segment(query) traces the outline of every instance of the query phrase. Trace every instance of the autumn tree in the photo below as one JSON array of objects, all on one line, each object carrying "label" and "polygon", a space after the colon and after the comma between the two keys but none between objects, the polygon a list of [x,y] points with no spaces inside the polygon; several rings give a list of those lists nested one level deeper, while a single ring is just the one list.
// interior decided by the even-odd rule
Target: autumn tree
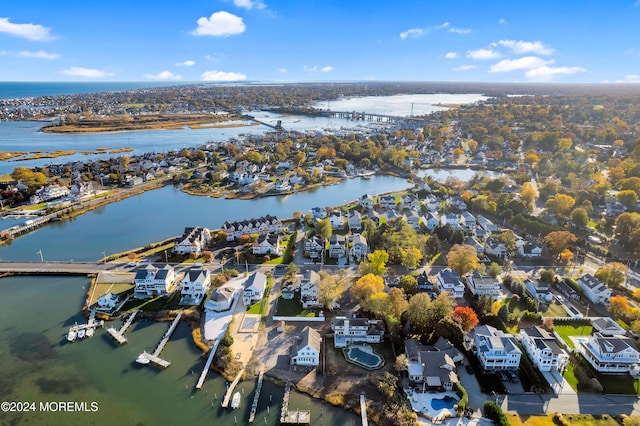
[{"label": "autumn tree", "polygon": [[467,333],[471,330],[477,325],[479,321],[475,311],[471,307],[461,306],[457,306],[451,314],[451,318],[456,322],[461,325],[464,332]]},{"label": "autumn tree", "polygon": [[415,295],[418,291],[418,283],[416,278],[410,275],[405,275],[400,278],[399,286],[404,290],[405,294],[410,295]]},{"label": "autumn tree", "polygon": [[616,200],[625,206],[630,209],[635,208],[638,202],[638,196],[635,191],[631,190],[621,190],[616,195]]},{"label": "autumn tree", "polygon": [[621,286],[625,282],[627,270],[627,266],[619,262],[611,262],[604,265],[597,270],[595,274],[595,277],[606,285],[615,288]]},{"label": "autumn tree", "polygon": [[410,325],[411,333],[422,337],[428,339],[434,331],[436,324],[442,319],[450,315],[456,303],[454,299],[446,292],[440,295],[433,302],[428,294],[424,293],[419,293],[411,297],[406,312],[406,317]]},{"label": "autumn tree", "polygon": [[409,362],[408,359],[405,354],[401,354],[396,357],[396,359],[394,363],[394,370],[398,372],[400,372],[407,371]]},{"label": "autumn tree", "polygon": [[382,276],[386,271],[386,265],[389,259],[389,255],[386,250],[376,250],[368,255],[367,257],[371,268],[371,272],[375,275]]},{"label": "autumn tree", "polygon": [[575,199],[569,195],[563,194],[556,194],[555,197],[549,198],[546,202],[545,207],[551,212],[560,215],[565,216],[569,214],[575,203]]},{"label": "autumn tree", "polygon": [[447,256],[448,266],[462,276],[466,275],[467,273],[479,268],[479,261],[476,250],[471,245],[459,245],[457,244],[452,247]]},{"label": "autumn tree", "polygon": [[493,278],[497,278],[500,273],[502,272],[502,268],[499,264],[495,262],[491,262],[491,263],[488,269],[488,275]]},{"label": "autumn tree", "polygon": [[323,241],[330,238],[332,234],[332,228],[330,220],[327,218],[318,220],[315,226],[315,231],[316,235],[322,239]]},{"label": "autumn tree", "polygon": [[534,204],[538,194],[531,182],[524,182],[520,194],[520,199],[525,205],[529,211],[533,211]]},{"label": "autumn tree", "polygon": [[573,234],[567,231],[552,231],[545,236],[543,240],[552,256],[557,258],[569,245],[574,243],[577,241],[577,237]]},{"label": "autumn tree", "polygon": [[210,251],[207,250],[202,252],[203,261],[208,263],[211,262],[214,258],[214,254]]},{"label": "autumn tree", "polygon": [[336,301],[340,299],[346,290],[346,278],[344,272],[341,272],[337,274],[330,274],[326,272],[320,272],[320,280],[318,292],[318,301],[327,309],[332,310]]},{"label": "autumn tree", "polygon": [[566,249],[565,249],[560,253],[558,257],[558,261],[560,264],[567,265],[573,261],[574,257],[574,253],[570,250],[568,248]]},{"label": "autumn tree", "polygon": [[361,302],[366,300],[374,294],[383,291],[384,287],[384,283],[383,278],[379,276],[374,274],[367,274],[358,280],[352,285],[350,290],[353,297],[357,299]]},{"label": "autumn tree", "polygon": [[615,316],[622,317],[627,316],[631,309],[631,306],[628,301],[626,297],[621,295],[616,296],[612,296],[609,301],[610,303],[607,309],[608,309],[611,314]]},{"label": "autumn tree", "polygon": [[422,252],[418,248],[414,247],[409,247],[406,249],[401,249],[400,251],[402,256],[402,260],[401,264],[409,269],[415,269],[420,263],[423,257]]},{"label": "autumn tree", "polygon": [[388,302],[388,314],[392,316],[397,319],[400,319],[401,315],[405,312],[409,305],[404,290],[400,288],[395,287],[390,289],[389,295]]},{"label": "autumn tree", "polygon": [[582,207],[578,207],[571,212],[570,217],[576,226],[582,227],[586,227],[589,222],[589,215],[586,209]]},{"label": "autumn tree", "polygon": [[376,317],[380,318],[384,317],[387,311],[389,304],[389,296],[385,291],[380,291],[372,294],[368,297],[361,301],[361,306],[364,311],[372,313]]}]

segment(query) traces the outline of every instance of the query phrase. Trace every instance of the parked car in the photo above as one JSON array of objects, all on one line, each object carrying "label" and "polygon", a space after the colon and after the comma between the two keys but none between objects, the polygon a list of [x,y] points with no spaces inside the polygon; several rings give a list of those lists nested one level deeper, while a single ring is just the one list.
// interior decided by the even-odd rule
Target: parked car
[{"label": "parked car", "polygon": [[471,365],[466,363],[465,368],[468,374],[474,374],[474,371]]}]

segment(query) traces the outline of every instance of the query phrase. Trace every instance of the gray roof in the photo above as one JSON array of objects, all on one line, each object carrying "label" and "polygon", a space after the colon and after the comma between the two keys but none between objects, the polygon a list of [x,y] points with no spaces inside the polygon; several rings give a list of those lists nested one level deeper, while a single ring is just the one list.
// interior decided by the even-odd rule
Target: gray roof
[{"label": "gray roof", "polygon": [[524,328],[523,332],[533,339],[535,345],[541,350],[548,349],[555,354],[561,354],[566,353],[559,345],[557,340],[553,334],[541,327],[537,326]]},{"label": "gray roof", "polygon": [[321,336],[316,330],[306,326],[299,335],[294,341],[293,349],[293,353],[297,355],[298,351],[304,347],[308,346],[314,349],[319,353],[321,346]]},{"label": "gray roof", "polygon": [[253,286],[263,292],[266,286],[266,275],[261,272],[255,272],[246,280],[245,285],[245,289]]}]

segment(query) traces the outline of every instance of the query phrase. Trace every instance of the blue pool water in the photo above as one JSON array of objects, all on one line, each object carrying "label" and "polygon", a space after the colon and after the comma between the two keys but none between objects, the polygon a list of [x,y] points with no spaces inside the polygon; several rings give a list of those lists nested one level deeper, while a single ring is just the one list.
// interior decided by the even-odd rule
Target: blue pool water
[{"label": "blue pool water", "polygon": [[351,359],[367,366],[371,368],[374,368],[381,364],[382,361],[380,356],[375,354],[371,354],[364,351],[356,347],[351,347],[348,354]]},{"label": "blue pool water", "polygon": [[445,408],[449,409],[453,409],[453,408],[457,401],[455,398],[448,395],[446,395],[442,398],[437,398],[439,399],[433,398],[431,401],[431,405],[433,409],[438,410]]}]

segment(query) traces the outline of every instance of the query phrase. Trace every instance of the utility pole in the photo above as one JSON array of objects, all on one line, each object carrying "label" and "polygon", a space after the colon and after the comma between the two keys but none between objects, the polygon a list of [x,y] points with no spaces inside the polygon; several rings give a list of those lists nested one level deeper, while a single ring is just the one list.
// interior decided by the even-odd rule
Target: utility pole
[{"label": "utility pole", "polygon": [[44,262],[43,258],[43,254],[41,249],[35,253],[40,255],[41,262]]}]

